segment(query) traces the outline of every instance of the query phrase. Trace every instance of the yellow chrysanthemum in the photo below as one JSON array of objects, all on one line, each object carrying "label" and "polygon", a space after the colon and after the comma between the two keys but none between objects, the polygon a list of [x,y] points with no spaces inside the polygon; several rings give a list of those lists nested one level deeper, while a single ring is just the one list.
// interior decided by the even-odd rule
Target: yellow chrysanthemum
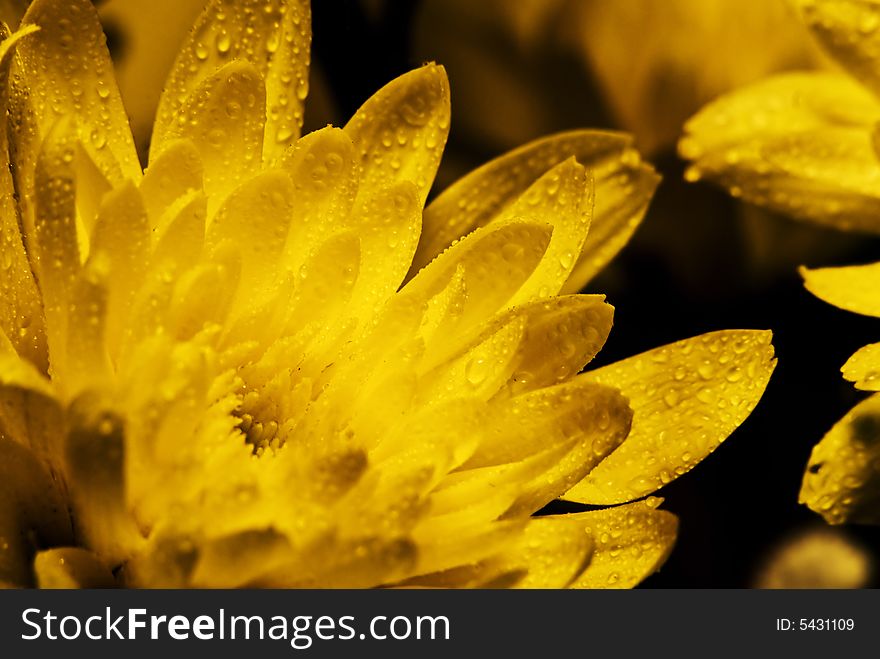
[{"label": "yellow chrysanthemum", "polygon": [[[724,184],[735,196],[803,219],[842,229],[880,233],[880,159],[878,155],[877,127],[880,113],[880,3],[854,0],[799,0],[803,16],[814,35],[848,73],[796,73],[770,78],[717,100],[689,121],[679,149],[682,155],[694,161],[687,175],[692,181],[704,176]],[[854,407],[813,450],[801,489],[800,499],[832,523],[851,521],[880,523],[880,397],[873,395]],[[866,265],[801,271],[808,289],[823,300],[848,311],[880,317],[880,263]],[[880,344],[872,344],[856,352],[842,368],[844,377],[866,391],[880,391]]]},{"label": "yellow chrysanthemum", "polygon": [[[708,455],[748,414],[762,393],[774,365],[769,332],[726,331],[687,340],[577,376],[603,345],[613,312],[602,296],[557,293],[578,288],[622,246],[642,216],[658,179],[619,134],[579,131],[546,138],[493,161],[451,186],[422,211],[450,126],[448,85],[443,68],[429,64],[390,83],[367,101],[343,129],[329,127],[299,138],[307,81],[310,28],[308,3],[280,0],[212,0],[177,57],[158,109],[147,171],[140,169],[96,15],[87,0],[35,0],[17,32],[0,44],[0,75],[8,110],[0,139],[13,167],[0,170],[3,274],[0,301],[0,537],[0,578],[7,584],[177,586],[632,586],[661,564],[674,542],[676,521],[652,499],[640,500]],[[623,505],[570,515],[535,517],[531,514],[561,496],[586,503]]]}]

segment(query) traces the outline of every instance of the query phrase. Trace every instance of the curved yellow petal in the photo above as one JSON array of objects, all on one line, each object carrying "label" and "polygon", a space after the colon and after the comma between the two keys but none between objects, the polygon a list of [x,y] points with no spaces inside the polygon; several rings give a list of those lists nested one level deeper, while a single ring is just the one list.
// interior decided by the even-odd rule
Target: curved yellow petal
[{"label": "curved yellow petal", "polygon": [[18,68],[27,90],[27,97],[35,112],[39,134],[46,135],[62,112],[71,117],[79,139],[104,176],[116,185],[127,179],[140,180],[141,170],[113,72],[113,68],[97,13],[92,4],[86,0],[34,0],[22,20],[22,26],[35,25],[41,29],[21,42],[17,50],[19,57]]},{"label": "curved yellow petal", "polygon": [[770,331],[728,330],[706,334],[658,348],[584,374],[579,378],[619,388],[629,400],[634,412],[632,430],[626,441],[565,495],[566,499],[593,504],[614,504],[627,502],[652,492],[685,473],[710,453],[740,425],[756,406],[776,365]]},{"label": "curved yellow petal", "polygon": [[[168,143],[181,138],[190,141],[198,150],[203,167],[204,189],[208,196],[210,217],[220,204],[239,184],[260,171],[264,128],[266,95],[264,83],[257,69],[247,61],[233,60],[202,80],[174,113],[164,141]],[[155,158],[162,156],[162,147],[156,146],[150,154]],[[183,159],[177,166],[185,166],[188,162]]]},{"label": "curved yellow petal", "polygon": [[831,429],[813,449],[803,479],[799,500],[821,515],[832,525],[847,522],[880,524],[880,396],[875,394],[858,404]]},{"label": "curved yellow petal", "polygon": [[556,589],[568,587],[584,570],[591,558],[593,541],[582,524],[555,515],[530,519],[518,538],[511,541],[510,546],[496,554],[472,565],[463,565],[440,572],[420,576],[403,583],[405,587],[462,588],[525,588]]},{"label": "curved yellow petal", "polygon": [[851,356],[841,369],[845,379],[855,383],[856,388],[872,391],[880,391],[880,342],[864,346]]},{"label": "curved yellow petal", "polygon": [[72,287],[80,268],[80,258],[76,205],[76,178],[73,163],[76,152],[77,142],[66,121],[60,120],[47,136],[40,153],[35,172],[35,255],[38,279],[43,296],[49,350],[50,370],[54,380],[66,374],[68,310],[72,297]]},{"label": "curved yellow petal", "polygon": [[516,394],[561,382],[579,372],[599,351],[606,341],[612,325],[613,309],[601,295],[572,295],[533,301],[498,314],[473,338],[440,336],[428,343],[422,368],[431,368],[429,382],[440,376],[445,381],[451,378],[466,386],[494,395],[506,384],[505,394]]},{"label": "curved yellow petal", "polygon": [[804,279],[805,286],[812,293],[826,302],[845,310],[871,316],[880,317],[880,298],[877,294],[880,286],[880,262],[864,265],[813,269],[801,268],[800,273]]},{"label": "curved yellow petal", "polygon": [[0,554],[0,581],[19,586],[33,586],[32,559],[37,548],[69,544],[73,543],[73,532],[67,506],[61,493],[62,486],[56,481],[45,467],[27,448],[0,435],[0,535],[3,539],[3,550]]},{"label": "curved yellow petal", "polygon": [[111,588],[116,585],[111,571],[98,556],[88,550],[77,547],[62,547],[38,552],[35,557],[33,567],[36,578],[36,586],[41,589],[107,588]]},{"label": "curved yellow petal", "polygon": [[[7,134],[8,115],[4,112],[0,118],[0,159],[5,166],[0,166],[0,268],[3,272],[0,282],[0,328],[18,353],[43,370],[47,370],[47,350],[43,314],[38,291],[25,248],[25,240],[19,225],[19,211],[16,203],[14,186],[10,168],[10,147]],[[11,36],[0,26],[0,36],[4,37],[0,49],[0,99],[6,104],[8,79],[15,46],[18,40],[29,35],[27,31],[19,32]]]},{"label": "curved yellow petal", "polygon": [[449,83],[442,65],[428,64],[420,68],[406,73],[387,84],[363,104],[346,125],[344,129],[354,144],[361,167],[361,189],[367,193],[391,186],[401,181],[409,181],[416,186],[422,207],[434,180],[448,133],[450,120]]},{"label": "curved yellow petal", "polygon": [[435,401],[461,395],[462,390],[473,396],[485,400],[491,398],[511,376],[515,364],[514,360],[522,340],[527,320],[521,316],[514,316],[485,333],[461,355],[437,366],[419,379],[419,399],[426,401]]},{"label": "curved yellow petal", "polygon": [[199,150],[191,141],[182,139],[169,142],[163,149],[160,154],[151,161],[145,172],[139,188],[156,241],[161,235],[160,223],[163,216],[176,201],[190,192],[203,189],[203,167]]},{"label": "curved yellow petal", "polygon": [[620,445],[629,431],[632,413],[624,398],[615,390],[583,381],[577,381],[530,392],[496,404],[484,425],[483,438],[475,453],[462,468],[460,476],[449,482],[465,481],[473,479],[484,484],[487,496],[495,488],[508,484],[515,485],[515,501],[505,514],[506,518],[532,513],[564,493]]},{"label": "curved yellow petal", "polygon": [[285,252],[285,262],[294,273],[314,249],[334,232],[350,226],[355,220],[350,214],[358,188],[357,156],[350,138],[342,129],[329,126],[308,134],[299,140],[281,156],[277,165],[290,173],[296,192],[294,200],[293,219]]},{"label": "curved yellow petal", "polygon": [[880,10],[875,3],[864,0],[796,0],[795,4],[799,6],[807,24],[822,46],[851,74],[875,92],[880,92],[880,32],[877,28],[880,21]]},{"label": "curved yellow petal", "polygon": [[[308,73],[311,36],[310,4],[303,0],[211,0],[196,21],[173,66],[158,106],[151,144],[151,160],[164,149],[166,143],[175,134],[175,124],[186,99],[219,69],[236,60],[249,62],[255,69],[256,77],[264,81],[263,115],[266,123],[259,126],[260,138],[253,156],[258,166],[261,161],[272,162],[291,143],[298,138],[303,119],[303,103],[308,92]],[[249,93],[239,97],[223,96],[222,111],[241,118],[242,112],[248,113]]]},{"label": "curved yellow petal", "polygon": [[73,285],[68,316],[68,329],[66,351],[67,357],[67,371],[64,378],[64,395],[75,396],[85,387],[109,384],[113,371],[106,343],[106,331],[110,267],[104,259],[91,261],[80,273]]},{"label": "curved yellow petal", "polygon": [[581,575],[591,560],[594,541],[581,523],[562,516],[548,516],[530,519],[517,542],[510,548],[486,561],[486,565],[478,576],[480,587],[489,587],[499,582],[501,578],[520,573],[521,577],[516,580],[512,587],[524,589],[556,589],[568,587]]},{"label": "curved yellow petal", "polygon": [[880,103],[869,92],[843,75],[832,73],[793,73],[773,77],[727,95],[707,106],[686,124],[684,137],[679,144],[680,155],[694,162],[686,174],[689,181],[704,177],[719,183],[748,201],[800,218],[847,229],[880,231],[880,222],[876,219],[880,204],[877,186],[880,181],[880,166],[873,147],[873,126],[880,118]]},{"label": "curved yellow petal", "polygon": [[500,220],[521,218],[540,221],[554,227],[550,242],[539,265],[511,300],[511,304],[526,302],[534,298],[546,298],[559,292],[575,265],[580,254],[589,229],[594,201],[594,186],[591,174],[572,157],[550,170],[536,182],[504,212]]},{"label": "curved yellow petal", "polygon": [[595,204],[589,236],[583,250],[584,265],[580,263],[574,270],[579,273],[564,290],[568,292],[575,292],[622,247],[642,218],[659,179],[650,167],[642,162],[632,146],[632,138],[622,134],[599,131],[570,131],[539,139],[492,160],[461,179],[442,192],[425,210],[423,234],[410,271],[411,277],[452,242],[497,218],[537,180],[555,166],[572,156],[593,175],[595,190]]},{"label": "curved yellow petal", "polygon": [[618,253],[628,242],[643,220],[654,192],[661,178],[649,164],[642,162],[637,151],[627,146],[617,156],[597,165],[592,171],[595,183],[595,206],[589,233],[582,247],[581,255],[561,291],[565,293],[574,293],[582,290]]},{"label": "curved yellow petal", "polygon": [[359,236],[361,253],[360,267],[351,301],[351,315],[366,318],[372,316],[376,307],[384,303],[398,289],[407,271],[417,244],[421,225],[422,204],[419,199],[419,190],[411,181],[401,180],[382,188],[366,189],[351,224]]},{"label": "curved yellow petal", "polygon": [[93,233],[89,262],[99,262],[98,268],[105,270],[107,291],[106,343],[110,354],[116,355],[125,337],[126,325],[133,300],[144,278],[150,254],[150,230],[147,214],[141,193],[132,183],[128,183],[106,194],[101,204]]},{"label": "curved yellow petal", "polygon": [[217,212],[206,233],[206,246],[210,251],[228,240],[242,256],[242,266],[240,290],[252,299],[263,293],[265,288],[276,285],[279,263],[288,235],[288,230],[292,217],[295,190],[289,175],[283,170],[267,170],[249,179],[229,196]]},{"label": "curved yellow petal", "polygon": [[[549,225],[529,222],[511,221],[478,229],[449,248],[408,282],[400,294],[405,298],[428,299],[443,290],[460,269],[462,278],[461,289],[465,293],[461,300],[461,308],[454,317],[455,332],[463,333],[504,307],[538,266],[551,239],[552,229]],[[451,336],[453,327],[447,326]]]},{"label": "curved yellow petal", "polygon": [[668,557],[676,540],[678,521],[674,514],[656,508],[660,501],[654,499],[595,511],[565,515],[564,518],[579,522],[588,530],[594,542],[594,550],[590,564],[573,584],[572,588],[632,588],[659,569]]}]

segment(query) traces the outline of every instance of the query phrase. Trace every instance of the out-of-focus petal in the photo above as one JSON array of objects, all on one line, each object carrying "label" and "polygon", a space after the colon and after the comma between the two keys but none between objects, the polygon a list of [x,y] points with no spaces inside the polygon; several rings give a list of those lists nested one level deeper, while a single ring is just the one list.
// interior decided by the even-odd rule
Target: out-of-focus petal
[{"label": "out-of-focus petal", "polygon": [[711,452],[739,426],[757,405],[776,364],[769,331],[728,330],[705,334],[655,349],[584,374],[581,378],[619,388],[627,396],[634,411],[632,431],[626,441],[565,495],[566,499],[593,504],[616,504],[632,500],[654,491],[688,471]]},{"label": "out-of-focus petal", "polygon": [[821,515],[831,524],[850,522],[876,524],[880,523],[880,395],[875,394],[857,405],[833,427],[813,449],[803,479],[799,500]]},{"label": "out-of-focus petal", "polygon": [[[151,158],[161,151],[174,130],[174,125],[186,99],[220,68],[236,60],[250,63],[264,83],[264,103],[266,108],[265,139],[260,125],[260,151],[256,155],[257,165],[262,159],[270,163],[299,136],[303,118],[303,104],[308,92],[308,71],[311,36],[310,4],[302,0],[212,0],[198,18],[173,67],[160,100],[151,145]],[[224,107],[235,113],[232,103],[247,103],[249,96],[231,99],[224,97]]]},{"label": "out-of-focus petal", "polygon": [[32,363],[13,353],[0,350],[0,435],[28,447],[47,463],[60,466],[59,428],[63,421],[63,411],[54,394],[52,384]]},{"label": "out-of-focus petal", "polygon": [[801,268],[800,272],[809,291],[826,302],[845,310],[871,316],[880,317],[880,297],[877,293],[880,289],[880,262],[866,265],[813,269]]},{"label": "out-of-focus petal", "polygon": [[442,65],[429,64],[405,74],[388,83],[361,106],[344,128],[354,144],[361,167],[361,189],[367,193],[390,186],[400,181],[409,181],[416,185],[423,206],[433,182],[448,135],[450,120],[449,83]]},{"label": "out-of-focus petal", "polygon": [[622,127],[634,133],[643,152],[651,153],[674,144],[687,117],[703,104],[730,90],[780,70],[808,67],[818,61],[818,49],[812,43],[807,30],[784,0],[767,0],[757,3],[744,3],[737,0],[714,0],[708,3],[689,0],[668,0],[662,3],[646,3],[641,0],[621,0],[611,3],[598,0],[571,3],[571,8],[558,27],[596,76],[611,110]]},{"label": "out-of-focus petal", "polygon": [[727,95],[707,106],[685,125],[685,135],[679,145],[680,154],[693,162],[686,175],[689,181],[704,177],[726,186],[735,196],[792,216],[841,228],[880,232],[880,195],[877,191],[880,180],[880,166],[873,145],[874,124],[880,117],[880,103],[866,90],[845,76],[833,73],[793,73],[770,78]]},{"label": "out-of-focus petal", "polygon": [[112,403],[101,393],[87,390],[72,401],[67,414],[68,424],[64,447],[65,467],[73,503],[73,512],[78,528],[88,546],[114,565],[128,558],[144,539],[126,507],[126,490],[129,486],[125,478],[127,453],[125,420],[112,408]]},{"label": "out-of-focus petal", "polygon": [[845,379],[854,382],[857,388],[872,391],[880,391],[880,342],[864,346],[851,356],[841,369]]},{"label": "out-of-focus petal", "polygon": [[97,13],[92,4],[86,0],[35,0],[29,7],[21,25],[38,25],[40,30],[24,40],[17,50],[20,57],[18,69],[26,86],[28,98],[37,118],[37,129],[42,136],[50,130],[62,113],[73,118],[79,139],[104,176],[113,183],[121,183],[124,179],[140,180],[141,170],[113,72],[113,68]]},{"label": "out-of-focus petal", "polygon": [[678,519],[666,510],[657,510],[658,500],[654,499],[595,511],[566,515],[565,519],[578,520],[590,533],[594,542],[594,551],[589,565],[580,577],[571,585],[575,588],[631,588],[659,569],[671,552],[677,536]]},{"label": "out-of-focus petal", "polygon": [[842,529],[823,526],[800,532],[785,538],[774,546],[766,557],[752,585],[757,588],[774,589],[808,589],[825,588],[844,589],[863,588],[867,586],[876,567],[872,556],[867,549],[847,536]]},{"label": "out-of-focus petal", "polygon": [[34,559],[33,567],[36,578],[37,587],[43,589],[106,588],[115,587],[115,582],[110,569],[104,565],[99,557],[88,550],[76,547],[62,547],[38,552]]},{"label": "out-of-focus petal", "polygon": [[25,447],[0,435],[0,534],[3,550],[0,554],[0,581],[18,586],[33,586],[32,557],[38,548],[69,544],[73,543],[73,533],[66,503],[62,495],[60,486],[41,462]]},{"label": "out-of-focus petal", "polygon": [[823,47],[850,73],[875,92],[880,92],[880,7],[870,0],[795,0],[806,22]]}]

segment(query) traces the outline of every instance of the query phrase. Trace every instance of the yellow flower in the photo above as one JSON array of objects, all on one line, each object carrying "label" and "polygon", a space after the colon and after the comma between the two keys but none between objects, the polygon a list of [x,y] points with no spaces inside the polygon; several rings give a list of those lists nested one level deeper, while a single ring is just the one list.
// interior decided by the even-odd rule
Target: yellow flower
[{"label": "yellow flower", "polygon": [[[769,332],[731,331],[706,334],[577,376],[602,346],[611,328],[612,310],[602,296],[562,294],[579,288],[629,239],[658,180],[621,135],[577,130],[543,139],[491,162],[445,190],[422,212],[450,127],[448,85],[443,68],[430,64],[396,79],[371,97],[345,126],[299,136],[307,88],[310,27],[308,3],[279,0],[213,0],[200,15],[169,76],[153,130],[149,167],[141,172],[96,15],[87,0],[35,0],[17,32],[0,45],[0,72],[8,106],[0,146],[14,166],[0,170],[3,274],[0,301],[0,537],[0,579],[9,584],[175,586],[633,586],[662,563],[675,541],[676,519],[644,496],[688,470],[739,425],[757,403],[774,366]],[[531,516],[562,495],[573,501],[614,506],[573,515]]]},{"label": "yellow flower", "polygon": [[[704,176],[723,184],[735,196],[799,218],[846,230],[880,233],[880,163],[876,128],[880,112],[880,4],[844,0],[800,0],[803,16],[816,38],[848,73],[794,73],[770,78],[716,100],[688,122],[680,147],[681,155],[694,161],[687,175],[692,181]],[[813,449],[799,498],[831,523],[850,521],[880,523],[880,397],[873,395],[854,407]],[[807,288],[818,297],[845,310],[880,317],[880,263],[848,267],[801,270]],[[844,377],[866,391],[880,391],[880,345],[874,343],[856,352],[842,368]]]},{"label": "yellow flower", "polygon": [[[574,0],[484,0],[476,4],[467,0],[424,0],[420,5],[415,38],[419,54],[448,62],[457,98],[467,100],[454,111],[457,129],[466,128],[480,144],[510,144],[575,120],[579,114],[594,112],[603,104],[617,126],[633,133],[642,152],[653,153],[673,147],[684,121],[703,104],[719,94],[777,71],[819,65],[818,49],[811,45],[807,30],[791,19],[792,12],[786,0],[662,0]],[[601,104],[587,94],[592,80],[602,94]],[[503,118],[493,117],[499,99],[510,108]]]}]

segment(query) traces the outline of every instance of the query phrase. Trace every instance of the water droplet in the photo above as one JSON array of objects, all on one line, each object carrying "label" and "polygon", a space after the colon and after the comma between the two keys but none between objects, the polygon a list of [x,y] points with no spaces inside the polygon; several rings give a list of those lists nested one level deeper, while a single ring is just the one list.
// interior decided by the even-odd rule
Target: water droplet
[{"label": "water droplet", "polygon": [[218,34],[215,41],[215,45],[217,50],[220,54],[224,54],[228,53],[231,47],[231,40],[227,31],[225,30]]}]

